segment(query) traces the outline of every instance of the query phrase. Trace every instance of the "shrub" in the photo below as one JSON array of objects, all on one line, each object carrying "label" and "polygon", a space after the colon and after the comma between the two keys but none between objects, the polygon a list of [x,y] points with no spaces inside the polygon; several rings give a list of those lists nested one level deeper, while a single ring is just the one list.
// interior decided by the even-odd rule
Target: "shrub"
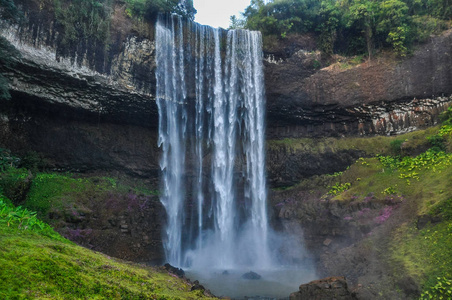
[{"label": "shrub", "polygon": [[182,16],[194,21],[194,16],[196,13],[196,9],[194,9],[192,0],[181,1],[179,0],[126,0],[127,6],[126,11],[129,17],[133,17],[141,19],[143,18],[149,20],[156,20],[158,13],[175,13]]},{"label": "shrub", "polygon": [[33,173],[35,173],[41,170],[43,170],[47,163],[44,157],[40,154],[34,151],[28,151],[23,157],[20,162],[20,167],[25,168],[29,170]]},{"label": "shrub", "polygon": [[8,168],[13,167],[17,167],[18,164],[20,160],[19,158],[12,155],[10,150],[6,149],[0,148],[0,171],[3,172],[7,170]]},{"label": "shrub", "polygon": [[432,150],[437,151],[445,151],[446,149],[445,141],[444,137],[438,134],[439,135],[434,135],[427,138],[431,146],[432,146]]},{"label": "shrub", "polygon": [[24,169],[9,168],[4,173],[0,175],[0,190],[4,196],[10,199],[13,203],[17,205],[25,201],[28,192],[30,188],[31,183],[32,175],[28,170]]},{"label": "shrub", "polygon": [[401,139],[394,139],[390,144],[391,152],[395,155],[401,155],[402,153],[402,146],[405,141]]},{"label": "shrub", "polygon": [[20,206],[16,207],[9,204],[0,196],[0,224],[6,224],[7,227],[13,227],[24,230],[29,230],[34,231],[57,240],[64,241],[66,240],[57,233],[47,224],[43,222],[37,218],[36,213],[29,210]]}]

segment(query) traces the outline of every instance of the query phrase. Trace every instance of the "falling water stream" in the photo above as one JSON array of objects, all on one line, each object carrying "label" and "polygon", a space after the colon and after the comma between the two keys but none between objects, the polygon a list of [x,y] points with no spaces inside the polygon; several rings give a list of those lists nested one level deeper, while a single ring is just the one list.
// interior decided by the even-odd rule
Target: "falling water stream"
[{"label": "falling water stream", "polygon": [[276,268],[277,263],[272,259],[267,216],[264,142],[265,138],[265,104],[262,48],[261,34],[257,32],[242,30],[227,31],[193,23],[176,16],[161,16],[156,26],[157,102],[159,113],[159,145],[162,150],[160,165],[162,173],[162,187],[160,199],[166,209],[167,219],[164,246],[168,263],[189,270],[201,277],[207,274],[222,274],[226,270],[232,274],[239,270],[267,272]]}]

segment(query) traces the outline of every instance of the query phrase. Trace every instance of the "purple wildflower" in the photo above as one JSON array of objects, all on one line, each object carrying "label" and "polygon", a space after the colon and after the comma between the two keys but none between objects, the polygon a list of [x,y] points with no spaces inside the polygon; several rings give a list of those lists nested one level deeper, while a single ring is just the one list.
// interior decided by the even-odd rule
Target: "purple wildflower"
[{"label": "purple wildflower", "polygon": [[376,218],[376,222],[380,224],[384,223],[391,215],[393,207],[387,206],[379,213],[381,214],[377,217]]}]

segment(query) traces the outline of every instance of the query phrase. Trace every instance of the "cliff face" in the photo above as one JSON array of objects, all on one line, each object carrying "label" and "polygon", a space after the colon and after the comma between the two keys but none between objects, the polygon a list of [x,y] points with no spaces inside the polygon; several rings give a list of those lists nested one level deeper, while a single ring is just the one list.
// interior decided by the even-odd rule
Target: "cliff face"
[{"label": "cliff face", "polygon": [[450,100],[444,99],[438,101],[437,97],[452,94],[452,29],[440,36],[434,37],[430,43],[419,46],[412,56],[401,61],[390,59],[376,59],[354,67],[338,64],[316,71],[312,68],[320,58],[313,52],[299,50],[287,59],[276,59],[271,54],[266,57],[266,76],[269,131],[272,137],[283,135],[296,137],[317,135],[368,134],[389,134],[436,123],[435,117]]},{"label": "cliff face", "polygon": [[[156,135],[158,116],[155,100],[155,57],[154,24],[134,23],[126,17],[124,4],[116,3],[110,12],[109,40],[107,46],[89,37],[72,43],[70,48],[62,46],[62,28],[56,21],[52,9],[33,1],[17,1],[25,14],[25,22],[18,26],[5,27],[1,34],[20,50],[21,56],[12,67],[0,66],[0,70],[10,81],[12,100],[1,103],[0,114],[0,146],[18,152],[32,150],[40,152],[50,159],[57,168],[85,171],[101,170],[127,173],[132,176],[149,177],[158,174],[158,153]],[[265,73],[267,100],[267,134],[269,138],[388,134],[400,133],[436,123],[438,114],[451,102],[451,98],[439,96],[452,94],[452,30],[434,38],[431,43],[419,47],[413,56],[400,62],[374,61],[344,70],[335,66],[317,70],[318,53],[301,49],[297,43],[283,57],[267,54],[265,61]],[[347,164],[360,154],[348,154],[341,161]],[[271,150],[268,157],[272,159],[281,155]],[[280,174],[280,171],[270,170],[269,174]],[[294,160],[305,161],[301,156]]]},{"label": "cliff face", "polygon": [[[154,98],[155,90],[155,45],[151,34],[138,36],[133,34],[126,19],[123,24],[112,23],[110,40],[90,47],[90,39],[82,40],[77,44],[63,47],[58,36],[62,35],[55,21],[49,20],[54,15],[35,7],[31,1],[25,7],[25,22],[18,26],[5,26],[1,34],[20,51],[21,56],[11,67],[0,66],[0,70],[10,81],[10,87],[15,96],[13,100],[24,97],[36,99],[50,105],[64,106],[67,110],[76,111],[79,117],[83,114],[85,119],[93,119],[123,124],[134,124],[147,127],[155,126],[158,116]],[[123,7],[115,10],[112,20],[116,20],[115,14],[124,14]],[[148,24],[147,32],[153,30],[152,25]]]}]

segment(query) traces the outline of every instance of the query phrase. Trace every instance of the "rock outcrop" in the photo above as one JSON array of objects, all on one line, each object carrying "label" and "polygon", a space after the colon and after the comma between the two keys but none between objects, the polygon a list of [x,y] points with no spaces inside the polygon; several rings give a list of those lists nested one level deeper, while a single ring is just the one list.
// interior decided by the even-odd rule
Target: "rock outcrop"
[{"label": "rock outcrop", "polygon": [[304,299],[321,300],[328,300],[332,299],[341,300],[350,300],[357,299],[354,294],[349,291],[345,277],[335,276],[337,277],[330,277],[310,282],[309,283],[300,285],[299,291],[291,294],[290,296],[290,300],[300,300]]},{"label": "rock outcrop", "polygon": [[87,248],[115,257],[131,261],[161,264],[164,260],[163,247],[161,235],[165,216],[164,208],[156,196],[147,196],[130,192],[126,194],[113,192],[107,193],[98,193],[96,196],[80,193],[74,205],[66,203],[60,207],[50,209],[48,213],[41,217],[63,236]]}]

